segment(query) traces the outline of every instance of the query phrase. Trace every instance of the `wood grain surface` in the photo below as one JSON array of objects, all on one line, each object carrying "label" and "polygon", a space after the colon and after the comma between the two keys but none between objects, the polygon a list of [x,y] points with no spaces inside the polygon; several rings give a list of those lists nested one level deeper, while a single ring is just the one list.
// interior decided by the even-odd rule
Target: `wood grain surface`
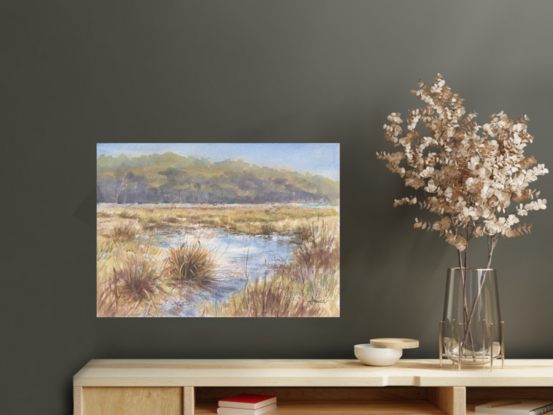
[{"label": "wood grain surface", "polygon": [[430,387],[426,389],[427,399],[438,408],[446,415],[465,415],[466,411],[466,388],[462,387]]},{"label": "wood grain surface", "polygon": [[83,388],[83,415],[183,415],[183,389],[179,387],[157,387],[139,388],[113,387],[103,388],[92,387],[90,388]]},{"label": "wood grain surface", "polygon": [[492,372],[487,369],[465,366],[459,373],[454,366],[447,363],[440,370],[438,360],[401,360],[392,367],[375,367],[365,366],[356,360],[93,360],[74,376],[74,386],[164,386],[263,387],[347,387],[418,386],[452,386],[483,387],[487,386],[502,387],[530,386],[535,387],[553,386],[553,360],[507,360],[504,369],[497,368]]}]

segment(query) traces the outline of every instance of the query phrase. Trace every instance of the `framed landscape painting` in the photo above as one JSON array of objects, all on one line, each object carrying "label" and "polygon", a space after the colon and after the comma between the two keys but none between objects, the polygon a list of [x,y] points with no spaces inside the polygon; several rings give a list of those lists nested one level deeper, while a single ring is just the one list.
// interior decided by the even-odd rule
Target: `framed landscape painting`
[{"label": "framed landscape painting", "polygon": [[97,144],[97,317],[340,317],[340,191],[339,144]]}]

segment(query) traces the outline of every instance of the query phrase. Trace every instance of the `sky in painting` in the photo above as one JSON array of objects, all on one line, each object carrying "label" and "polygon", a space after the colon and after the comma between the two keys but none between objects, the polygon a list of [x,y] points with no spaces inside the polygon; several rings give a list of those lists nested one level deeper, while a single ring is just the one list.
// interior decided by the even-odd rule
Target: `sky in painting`
[{"label": "sky in painting", "polygon": [[260,166],[280,169],[281,168],[302,173],[317,174],[338,181],[340,177],[339,166],[339,144],[333,143],[262,143],[252,144],[200,143],[196,144],[190,143],[158,143],[144,144],[112,143],[98,143],[97,148],[97,155],[116,156],[123,154],[129,157],[170,152],[184,156],[203,157],[215,162],[229,159],[242,161]]}]

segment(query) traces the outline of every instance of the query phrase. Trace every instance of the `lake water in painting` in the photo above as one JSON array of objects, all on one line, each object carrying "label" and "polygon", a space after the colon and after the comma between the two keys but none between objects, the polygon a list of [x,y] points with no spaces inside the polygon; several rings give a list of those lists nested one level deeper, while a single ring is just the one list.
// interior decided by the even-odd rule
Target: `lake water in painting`
[{"label": "lake water in painting", "polygon": [[219,265],[215,272],[222,280],[217,292],[197,294],[187,301],[181,301],[177,298],[166,301],[163,306],[166,314],[179,316],[195,316],[199,313],[194,306],[199,302],[208,300],[216,303],[224,300],[233,293],[245,288],[246,284],[254,279],[267,277],[271,266],[281,264],[290,260],[296,247],[293,241],[293,236],[276,234],[272,235],[254,235],[234,234],[221,229],[199,228],[201,229],[189,229],[184,234],[164,233],[157,234],[148,241],[152,244],[165,248],[177,246],[183,243],[194,244],[200,244],[213,252],[217,259]]},{"label": "lake water in painting", "polygon": [[[98,151],[97,260],[97,314],[104,317],[339,317],[339,181],[315,173],[273,168],[279,157],[270,157],[269,167],[234,159],[217,161],[174,153],[133,156],[126,145],[102,144]],[[328,164],[324,164],[325,174],[339,178],[337,145],[309,144],[307,148],[332,146],[319,157],[334,160],[337,171],[329,175]],[[101,153],[101,147],[109,148],[113,153]],[[246,145],[261,148],[267,145]]]}]

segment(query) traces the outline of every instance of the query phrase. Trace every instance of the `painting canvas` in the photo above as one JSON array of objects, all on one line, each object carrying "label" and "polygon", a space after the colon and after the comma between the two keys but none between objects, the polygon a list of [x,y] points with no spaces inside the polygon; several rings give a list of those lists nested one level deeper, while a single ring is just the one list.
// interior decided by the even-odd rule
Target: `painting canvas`
[{"label": "painting canvas", "polygon": [[97,317],[340,317],[340,193],[339,144],[104,144],[97,144]]}]

